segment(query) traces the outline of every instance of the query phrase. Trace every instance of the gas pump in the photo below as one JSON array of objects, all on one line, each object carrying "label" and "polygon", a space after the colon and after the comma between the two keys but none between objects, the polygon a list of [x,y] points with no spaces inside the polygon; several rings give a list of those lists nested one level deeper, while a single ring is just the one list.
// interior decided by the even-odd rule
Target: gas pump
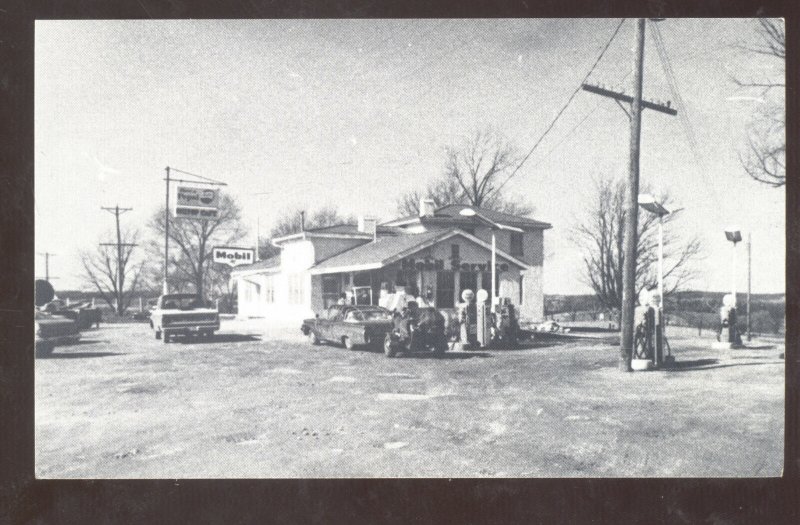
[{"label": "gas pump", "polygon": [[476,297],[477,301],[476,308],[476,337],[478,345],[482,348],[486,348],[490,345],[492,338],[492,330],[493,326],[490,305],[486,303],[490,294],[485,290],[481,289],[477,293]]},{"label": "gas pump", "polygon": [[475,302],[475,293],[471,290],[467,289],[462,292],[462,298],[463,302],[458,305],[460,328],[460,342],[466,347],[477,346],[477,308]]},{"label": "gas pump", "polygon": [[728,294],[723,297],[723,305],[720,310],[720,327],[717,336],[718,341],[732,345],[741,345],[741,338],[737,328],[737,316],[735,300],[733,294]]},{"label": "gas pump", "polygon": [[634,347],[633,356],[634,360],[647,361],[652,361],[654,354],[655,314],[655,310],[650,304],[650,294],[648,290],[644,289],[639,293],[639,304],[634,311]]},{"label": "gas pump", "polygon": [[509,298],[505,297],[499,299],[500,306],[498,318],[496,322],[497,335],[501,342],[508,346],[515,346],[517,342],[519,326],[516,311]]}]

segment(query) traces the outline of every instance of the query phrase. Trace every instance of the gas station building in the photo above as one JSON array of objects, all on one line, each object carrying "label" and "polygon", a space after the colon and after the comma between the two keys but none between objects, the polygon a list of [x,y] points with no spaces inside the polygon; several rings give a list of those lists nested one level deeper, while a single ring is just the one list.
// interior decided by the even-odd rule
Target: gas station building
[{"label": "gas station building", "polygon": [[274,322],[291,324],[310,317],[338,301],[343,292],[357,304],[379,304],[382,298],[399,291],[431,297],[437,309],[453,310],[459,302],[463,290],[491,289],[492,240],[494,236],[497,297],[509,299],[518,309],[521,320],[537,321],[543,320],[543,233],[551,224],[468,205],[450,205],[435,209],[432,200],[422,200],[418,216],[405,217],[378,224],[375,219],[359,218],[358,224],[346,224],[307,230],[271,240],[282,251],[278,256],[234,269],[231,276],[237,288],[239,316],[262,317]]}]

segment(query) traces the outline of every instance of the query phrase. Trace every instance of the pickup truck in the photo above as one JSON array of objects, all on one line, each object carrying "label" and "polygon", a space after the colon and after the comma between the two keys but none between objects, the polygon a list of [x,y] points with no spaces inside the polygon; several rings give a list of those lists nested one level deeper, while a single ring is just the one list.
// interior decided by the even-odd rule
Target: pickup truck
[{"label": "pickup truck", "polygon": [[155,339],[163,339],[164,343],[170,342],[171,338],[177,335],[196,335],[202,337],[209,337],[220,328],[219,314],[217,309],[209,306],[201,297],[195,294],[168,294],[160,296],[150,316],[150,326],[155,330]]}]

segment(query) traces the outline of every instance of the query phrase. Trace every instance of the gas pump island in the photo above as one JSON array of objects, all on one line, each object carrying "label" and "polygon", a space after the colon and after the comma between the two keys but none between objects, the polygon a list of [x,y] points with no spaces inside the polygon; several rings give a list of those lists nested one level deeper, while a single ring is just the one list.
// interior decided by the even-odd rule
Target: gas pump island
[{"label": "gas pump island", "polygon": [[487,348],[491,346],[500,344],[511,347],[516,346],[518,339],[518,325],[517,314],[509,299],[499,298],[494,308],[489,303],[489,292],[482,289],[476,293],[471,290],[463,290],[462,295],[463,302],[458,304],[458,317],[460,328],[459,339],[465,349],[476,348]]},{"label": "gas pump island", "polygon": [[665,325],[660,295],[654,290],[643,289],[638,296],[639,305],[635,308],[634,321],[634,349],[631,367],[635,370],[648,370],[672,364],[674,361],[665,332]]}]

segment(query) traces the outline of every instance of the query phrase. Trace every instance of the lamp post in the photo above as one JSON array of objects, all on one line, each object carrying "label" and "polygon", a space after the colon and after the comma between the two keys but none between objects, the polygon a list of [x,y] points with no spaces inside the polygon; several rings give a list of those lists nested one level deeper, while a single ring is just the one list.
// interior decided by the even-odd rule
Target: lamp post
[{"label": "lamp post", "polygon": [[512,232],[523,233],[522,229],[512,226],[499,223],[487,218],[471,207],[463,208],[459,213],[460,215],[478,220],[489,226],[491,233],[491,267],[491,308],[494,313],[495,307],[497,289],[496,260],[496,230],[507,230]]},{"label": "lamp post", "polygon": [[663,311],[664,306],[663,287],[663,217],[671,212],[649,194],[639,194],[638,199],[638,203],[640,207],[657,216],[659,220],[658,225],[658,290],[660,305]]},{"label": "lamp post", "polygon": [[741,230],[737,227],[733,226],[725,230],[725,236],[728,241],[732,242],[733,246],[732,269],[731,286],[733,301],[733,305],[735,308],[737,303],[736,296],[736,284],[737,262],[736,244],[742,241]]},{"label": "lamp post", "polygon": [[[496,239],[495,230],[498,229],[494,222],[483,220],[489,223],[491,232],[491,291],[490,295],[491,299],[491,310],[494,311],[496,299]],[[459,214],[463,216],[472,218],[478,215],[472,207],[460,210]]]}]

